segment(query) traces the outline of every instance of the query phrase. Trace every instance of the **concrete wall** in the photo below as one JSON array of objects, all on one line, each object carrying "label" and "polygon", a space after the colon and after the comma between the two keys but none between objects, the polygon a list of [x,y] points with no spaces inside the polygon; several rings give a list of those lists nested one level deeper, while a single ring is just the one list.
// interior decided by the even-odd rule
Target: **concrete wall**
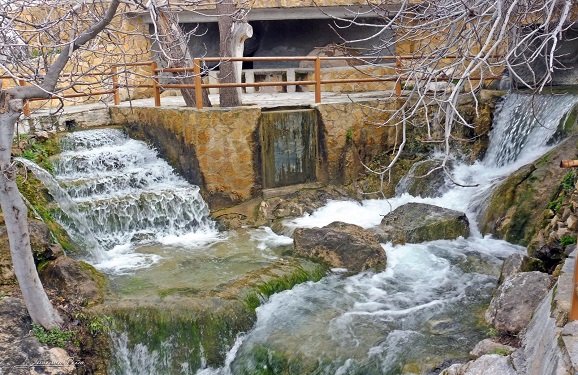
[{"label": "concrete wall", "polygon": [[[235,205],[262,195],[262,166],[259,121],[262,109],[255,107],[244,107],[232,109],[211,109],[135,107],[131,108],[113,107],[110,112],[113,124],[125,126],[133,137],[147,140],[189,181],[200,186],[212,211]],[[396,132],[395,128],[372,125],[383,121],[386,112],[372,111],[367,107],[351,103],[323,104],[316,106],[319,116],[317,181],[326,184],[339,184],[350,181],[362,168],[360,161],[369,162],[379,153],[392,147],[395,143]],[[370,106],[384,106],[375,102],[366,102]],[[351,149],[355,155],[351,158]],[[393,106],[394,102],[387,104]]]}]

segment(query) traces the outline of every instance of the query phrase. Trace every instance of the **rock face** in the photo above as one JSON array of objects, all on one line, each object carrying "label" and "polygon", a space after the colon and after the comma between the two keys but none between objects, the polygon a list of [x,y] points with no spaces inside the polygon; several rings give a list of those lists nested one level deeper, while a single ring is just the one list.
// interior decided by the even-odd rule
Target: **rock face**
[{"label": "rock face", "polygon": [[529,257],[525,255],[521,254],[512,254],[505,259],[503,264],[498,282],[498,284],[502,284],[505,279],[518,273],[536,271],[545,272],[545,267],[543,262],[538,259]]},{"label": "rock face", "polygon": [[[29,230],[31,247],[34,257],[37,262],[44,260],[51,260],[55,259],[63,253],[62,248],[58,245],[52,243],[51,236],[48,228],[44,223],[31,221],[29,223]],[[1,225],[0,230],[0,284],[8,284],[15,282],[15,278],[12,267],[12,261],[9,248],[8,235],[5,227]]]},{"label": "rock face", "polygon": [[304,228],[296,229],[294,233],[295,254],[310,258],[317,258],[335,268],[346,268],[351,272],[360,272],[368,269],[383,270],[386,265],[386,255],[380,244],[371,233],[358,226],[339,222],[334,222],[322,228]]},{"label": "rock face", "polygon": [[461,236],[464,237],[469,237],[469,223],[465,214],[461,212],[436,206],[419,203],[409,203],[399,207],[389,214],[384,217],[377,230],[378,240],[381,242],[388,242],[392,241],[394,244],[415,243],[444,239],[455,239]]},{"label": "rock face", "polygon": [[0,354],[0,373],[4,374],[51,375],[63,375],[75,373],[74,361],[70,358],[64,349],[58,348],[49,348],[40,344],[36,337],[29,334],[32,328],[32,323],[23,301],[16,298],[5,297],[0,300]]},{"label": "rock face", "polygon": [[[492,194],[488,206],[480,224],[480,228],[483,233],[490,233],[509,242],[527,246],[536,232],[536,223],[540,223],[549,218],[543,216],[549,204],[548,199],[555,196],[559,190],[560,182],[568,171],[558,166],[561,159],[572,159],[576,153],[576,146],[578,142],[578,135],[573,135],[560,144],[556,148],[533,163],[522,167],[506,179]],[[534,245],[536,249],[542,245]]]},{"label": "rock face", "polygon": [[535,271],[533,272],[525,272],[516,274],[506,279],[499,287],[486,312],[485,318],[487,322],[495,327],[501,334],[507,334],[516,335],[529,324],[533,313],[549,290],[553,283],[553,278],[547,274]]},{"label": "rock face", "polygon": [[503,355],[510,354],[516,350],[516,348],[511,346],[492,341],[491,339],[484,339],[478,343],[470,353],[470,356],[474,358],[478,358],[484,355],[489,354],[498,354]]},{"label": "rock face", "polygon": [[415,163],[411,168],[407,175],[401,179],[395,190],[396,194],[408,193],[414,196],[429,197],[440,197],[447,189],[446,177],[443,169],[434,169],[439,167],[440,161],[431,159]]},{"label": "rock face", "polygon": [[441,372],[440,375],[518,375],[512,364],[511,358],[508,356],[502,356],[495,354],[490,355],[484,355],[474,361],[469,362],[463,365],[459,364],[453,365]]},{"label": "rock face", "polygon": [[106,282],[104,276],[93,267],[84,262],[75,260],[65,256],[63,256],[50,263],[40,271],[40,276],[44,286],[56,289],[62,294],[66,295],[69,300],[74,301],[84,306],[91,306],[102,302],[104,298],[104,293],[103,288]]}]

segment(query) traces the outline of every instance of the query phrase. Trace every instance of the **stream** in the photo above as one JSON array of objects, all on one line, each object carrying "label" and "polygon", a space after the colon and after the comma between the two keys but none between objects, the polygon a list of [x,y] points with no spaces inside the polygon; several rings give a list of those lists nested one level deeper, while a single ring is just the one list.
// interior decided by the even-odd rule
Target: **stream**
[{"label": "stream", "polygon": [[[422,202],[463,211],[469,216],[472,235],[466,239],[394,246],[382,243],[388,259],[386,270],[379,273],[367,272],[347,277],[338,269],[317,283],[308,282],[272,296],[256,310],[257,320],[253,329],[238,336],[222,367],[211,367],[202,362],[196,369],[183,362],[179,373],[205,375],[270,374],[416,374],[437,373],[451,363],[465,359],[473,346],[489,334],[482,323],[484,310],[492,296],[503,259],[514,253],[525,253],[525,248],[480,235],[476,221],[493,187],[515,170],[541,156],[556,144],[558,124],[578,101],[578,97],[570,95],[531,96],[511,93],[497,109],[485,159],[470,165],[456,163],[452,178],[462,183],[477,186],[467,188],[448,184],[440,198],[413,197],[401,189],[398,196],[389,200],[333,201],[313,213],[284,223],[288,231],[300,227],[324,226],[334,221],[342,221],[368,228],[377,225],[389,211],[408,202]],[[63,139],[63,152],[55,163],[55,174],[42,177],[63,211],[58,219],[76,241],[87,248],[85,259],[110,277],[112,290],[119,295],[145,299],[171,288],[188,287],[208,289],[273,263],[285,256],[292,244],[292,238],[275,234],[269,227],[222,232],[209,217],[209,210],[196,187],[187,183],[145,143],[130,139],[118,129],[99,129],[72,133]],[[123,366],[110,369],[113,374],[172,374],[166,371],[170,355],[161,357],[153,349],[137,343],[130,343],[119,333],[114,336],[114,359]]]}]

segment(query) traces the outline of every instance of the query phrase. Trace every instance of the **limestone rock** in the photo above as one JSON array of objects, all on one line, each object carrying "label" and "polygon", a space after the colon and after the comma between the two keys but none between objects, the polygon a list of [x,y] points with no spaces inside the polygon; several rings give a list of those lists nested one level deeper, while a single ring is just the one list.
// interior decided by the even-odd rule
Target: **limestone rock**
[{"label": "limestone rock", "polygon": [[381,271],[386,265],[386,256],[384,250],[371,233],[356,225],[339,222],[334,222],[322,228],[297,228],[293,234],[296,254],[304,257],[317,258],[335,268],[346,268],[352,272],[360,272],[370,268]]},{"label": "limestone rock", "polygon": [[376,231],[379,242],[387,242],[391,241],[395,244],[414,243],[444,239],[455,239],[461,236],[468,237],[469,233],[469,223],[465,214],[461,212],[427,204],[419,203],[409,203],[399,207],[392,212],[385,216]]},{"label": "limestone rock", "polygon": [[[501,185],[494,190],[491,196],[485,213],[481,219],[480,228],[483,233],[490,233],[509,242],[526,246],[537,232],[536,223],[541,223],[544,218],[544,213],[548,211],[548,199],[555,196],[559,190],[560,182],[568,171],[558,166],[559,161],[575,154],[578,135],[574,134],[558,145],[553,150],[531,164],[522,167],[517,171],[509,176]],[[532,250],[533,246],[527,246],[532,256]]]},{"label": "limestone rock", "polygon": [[65,350],[60,348],[48,348],[40,344],[38,340],[30,334],[32,323],[23,301],[16,298],[5,297],[0,300],[0,354],[0,373],[20,375],[20,374],[35,375],[63,375],[75,373],[75,366]]},{"label": "limestone rock", "polygon": [[66,256],[62,256],[49,264],[41,270],[40,275],[44,286],[57,289],[62,294],[66,295],[71,301],[75,301],[83,305],[94,305],[102,302],[104,297],[103,288],[106,282],[104,277],[101,273],[85,262],[75,260]]},{"label": "limestone rock", "polygon": [[471,361],[463,365],[457,364],[451,366],[440,373],[440,375],[517,375],[516,371],[512,365],[510,357],[494,354],[492,355],[484,355],[474,361]]},{"label": "limestone rock", "polygon": [[[37,262],[44,260],[53,260],[64,253],[60,245],[52,243],[52,238],[49,229],[44,223],[35,221],[29,221],[29,227],[30,241],[31,247],[34,257]],[[0,226],[0,284],[8,284],[14,282],[15,278],[12,267],[12,261],[9,248],[8,235],[5,226]]]},{"label": "limestone rock", "polygon": [[502,284],[505,279],[518,273],[536,271],[545,272],[545,266],[543,262],[538,259],[529,257],[523,254],[512,254],[505,259],[503,264],[498,282],[498,284]]},{"label": "limestone rock", "polygon": [[538,306],[542,299],[547,293],[553,282],[553,278],[547,274],[535,271],[519,273],[507,278],[499,287],[486,312],[485,317],[487,322],[495,327],[500,333],[507,334],[517,334],[528,325],[532,317],[533,312]]},{"label": "limestone rock", "polygon": [[446,177],[443,169],[434,169],[439,167],[440,161],[431,159],[414,163],[410,170],[400,181],[396,187],[395,191],[397,195],[402,194],[406,192],[414,196],[429,197],[440,197],[447,190]]},{"label": "limestone rock", "polygon": [[489,354],[498,354],[502,355],[506,354],[509,355],[517,349],[511,346],[498,343],[490,339],[484,339],[478,343],[470,353],[469,353],[472,358],[476,359],[484,355]]}]

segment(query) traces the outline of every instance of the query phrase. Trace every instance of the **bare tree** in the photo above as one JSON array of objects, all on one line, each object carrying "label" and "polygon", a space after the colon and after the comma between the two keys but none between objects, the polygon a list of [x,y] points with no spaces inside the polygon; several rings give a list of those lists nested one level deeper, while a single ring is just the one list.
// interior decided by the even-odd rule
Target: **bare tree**
[{"label": "bare tree", "polygon": [[[233,0],[224,0],[216,4],[217,15],[219,14],[218,20],[220,39],[220,57],[224,59],[220,64],[220,83],[233,83],[241,81],[241,73],[242,63],[227,61],[227,57],[242,57],[243,53],[244,41],[248,38],[252,37],[253,33],[252,27],[248,24],[246,17],[247,10],[242,8],[237,8],[237,3]],[[241,88],[220,88],[220,107],[233,107],[242,105],[241,97],[242,93]]]},{"label": "bare tree", "polygon": [[503,74],[504,79],[517,86],[540,91],[552,82],[554,71],[568,68],[562,64],[563,57],[558,47],[566,32],[575,25],[578,15],[578,6],[574,0],[429,0],[418,2],[407,0],[398,1],[386,0],[377,3],[370,2],[372,15],[381,18],[382,24],[363,22],[368,13],[354,13],[354,19],[335,19],[335,30],[355,24],[374,30],[371,36],[357,40],[349,40],[350,43],[372,41],[374,48],[373,52],[377,57],[395,48],[397,55],[409,55],[413,59],[403,59],[394,76],[401,75],[400,82],[407,98],[400,102],[399,108],[390,112],[391,117],[379,126],[394,126],[400,129],[401,141],[391,162],[374,171],[380,175],[383,181],[397,161],[406,143],[406,136],[409,124],[423,125],[425,141],[439,144],[445,152],[446,157],[438,168],[444,170],[448,176],[447,163],[457,127],[473,127],[458,113],[458,99],[468,94],[475,102],[478,111],[477,93],[488,81]]},{"label": "bare tree", "polygon": [[[91,43],[102,44],[104,39],[115,38],[112,34],[102,35],[103,31],[110,26],[119,10],[121,0],[112,0],[104,3],[66,2],[53,1],[33,3],[18,1],[4,2],[0,15],[0,33],[2,42],[0,67],[16,80],[25,80],[29,85],[0,89],[0,202],[8,234],[12,259],[15,273],[32,320],[48,329],[52,329],[62,324],[62,319],[52,306],[43,288],[37,273],[30,246],[27,218],[27,209],[19,193],[15,180],[16,173],[15,166],[11,159],[11,151],[15,125],[22,113],[23,101],[33,98],[50,98],[80,82],[74,79],[68,83],[60,76],[70,61],[77,62],[69,69],[69,76],[73,76],[84,66],[85,77],[89,77],[90,70],[94,68],[94,64],[80,64],[78,58],[81,53],[89,53],[95,58]],[[125,54],[121,59],[127,59]]]},{"label": "bare tree", "polygon": [[[151,15],[154,30],[151,37],[157,42],[159,56],[165,63],[168,68],[193,67],[193,58],[189,50],[187,43],[189,38],[183,31],[178,23],[178,8],[172,9],[167,2],[160,3],[155,0],[150,0],[146,6]],[[192,107],[196,106],[196,95],[194,89],[184,88],[180,90],[187,106]],[[173,74],[179,82],[183,84],[193,84],[194,80],[193,75],[188,72],[180,72]],[[202,99],[204,107],[210,107],[211,105],[207,90],[202,90]]]}]

